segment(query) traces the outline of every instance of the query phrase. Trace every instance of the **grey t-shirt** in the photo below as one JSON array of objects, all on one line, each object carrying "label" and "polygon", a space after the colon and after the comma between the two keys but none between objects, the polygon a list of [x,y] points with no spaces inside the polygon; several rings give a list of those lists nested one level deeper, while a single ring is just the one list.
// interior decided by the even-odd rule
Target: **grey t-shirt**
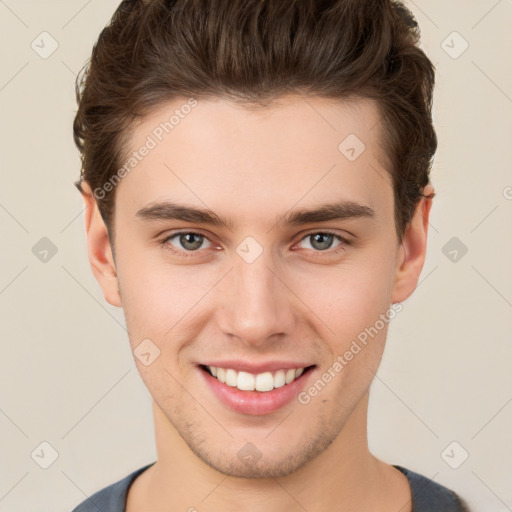
[{"label": "grey t-shirt", "polygon": [[[466,505],[454,492],[426,477],[398,465],[393,465],[407,477],[412,491],[412,512],[469,512]],[[138,475],[154,464],[154,462],[133,472],[117,482],[112,484],[97,492],[77,506],[72,512],[125,512],[126,502],[129,487]]]}]

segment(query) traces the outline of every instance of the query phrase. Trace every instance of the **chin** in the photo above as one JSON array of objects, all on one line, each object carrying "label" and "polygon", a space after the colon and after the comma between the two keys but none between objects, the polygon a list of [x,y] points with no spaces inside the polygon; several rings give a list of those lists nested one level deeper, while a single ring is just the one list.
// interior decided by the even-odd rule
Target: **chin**
[{"label": "chin", "polygon": [[[230,452],[226,450],[214,453],[204,450],[205,445],[192,446],[189,444],[190,449],[206,464],[217,471],[227,476],[238,478],[255,479],[265,479],[285,477],[295,472],[322,453],[334,440],[336,436],[329,436],[325,431],[312,442],[304,446],[293,448],[288,445],[285,453],[272,443],[268,448],[258,449],[252,442],[247,442],[237,451]],[[279,449],[277,453],[270,453],[271,448]]]}]

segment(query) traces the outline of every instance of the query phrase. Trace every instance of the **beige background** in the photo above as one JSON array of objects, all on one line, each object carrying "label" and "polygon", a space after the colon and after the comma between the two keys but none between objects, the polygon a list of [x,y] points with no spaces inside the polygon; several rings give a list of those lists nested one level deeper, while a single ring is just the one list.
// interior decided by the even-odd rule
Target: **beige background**
[{"label": "beige background", "polygon": [[[106,304],[90,270],[86,251],[81,198],[71,183],[79,176],[79,157],[72,141],[71,127],[75,109],[74,78],[91,51],[93,43],[118,4],[118,0],[18,1],[0,1],[1,61],[0,75],[1,147],[0,218],[2,238],[0,277],[1,332],[0,387],[0,512],[35,511],[68,512],[85,497],[155,459],[150,398],[139,377],[130,352],[122,312]],[[440,142],[432,177],[437,193],[433,208],[427,261],[416,293],[404,303],[404,311],[391,323],[386,354],[372,387],[369,434],[372,451],[384,460],[413,469],[451,488],[466,498],[474,511],[498,512],[512,510],[512,264],[512,70],[512,4],[511,0],[447,1],[418,0],[407,3],[416,15],[422,29],[424,48],[438,69],[434,116]],[[58,42],[58,50],[43,60],[30,45],[45,30]],[[42,263],[31,250],[42,237],[50,238],[58,253]],[[59,456],[47,470],[39,466],[42,441],[49,442]],[[453,236],[469,250],[454,262],[446,256]],[[460,461],[465,449],[469,459],[453,470]],[[465,40],[470,46],[459,56]]]}]

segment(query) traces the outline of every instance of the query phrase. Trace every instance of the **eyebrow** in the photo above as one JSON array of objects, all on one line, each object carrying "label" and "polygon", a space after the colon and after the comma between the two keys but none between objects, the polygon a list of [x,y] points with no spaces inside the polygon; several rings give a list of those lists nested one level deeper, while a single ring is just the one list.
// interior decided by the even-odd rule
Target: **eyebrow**
[{"label": "eyebrow", "polygon": [[[310,209],[300,209],[285,214],[277,219],[274,225],[283,226],[297,226],[310,223],[359,218],[375,218],[375,211],[369,206],[350,201],[342,201],[344,202],[326,204]],[[162,221],[173,220],[217,226],[226,226],[232,230],[235,224],[231,218],[223,219],[211,210],[166,201],[161,203],[156,203],[143,208],[136,213],[136,217],[145,220],[158,220]]]}]

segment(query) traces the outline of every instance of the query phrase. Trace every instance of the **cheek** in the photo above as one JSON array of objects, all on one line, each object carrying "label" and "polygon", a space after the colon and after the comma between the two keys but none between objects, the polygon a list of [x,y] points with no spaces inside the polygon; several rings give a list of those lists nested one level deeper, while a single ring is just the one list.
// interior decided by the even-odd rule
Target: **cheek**
[{"label": "cheek", "polygon": [[330,391],[322,396],[328,400],[328,393],[336,402],[338,396],[343,396],[343,410],[350,410],[351,405],[355,405],[371,383],[380,363],[384,350],[389,322],[395,315],[390,302],[392,280],[386,264],[376,264],[372,266],[365,266],[363,270],[355,267],[340,270],[336,278],[326,281],[321,294],[318,288],[310,303],[317,302],[313,309],[323,325],[325,348],[329,351],[329,356],[320,379],[334,383],[329,386]]},{"label": "cheek", "polygon": [[200,311],[199,304],[215,284],[218,279],[217,275],[204,267],[166,264],[161,258],[145,258],[132,251],[132,253],[124,252],[118,263],[118,273],[122,305],[131,337],[137,339],[141,337],[160,339],[166,337],[175,325],[178,330]]},{"label": "cheek", "polygon": [[358,261],[352,260],[344,264],[318,272],[305,273],[301,276],[299,293],[301,297],[327,328],[327,337],[347,341],[369,326],[374,324],[377,319],[389,309],[391,301],[393,277],[392,262],[390,258],[369,257]]}]

